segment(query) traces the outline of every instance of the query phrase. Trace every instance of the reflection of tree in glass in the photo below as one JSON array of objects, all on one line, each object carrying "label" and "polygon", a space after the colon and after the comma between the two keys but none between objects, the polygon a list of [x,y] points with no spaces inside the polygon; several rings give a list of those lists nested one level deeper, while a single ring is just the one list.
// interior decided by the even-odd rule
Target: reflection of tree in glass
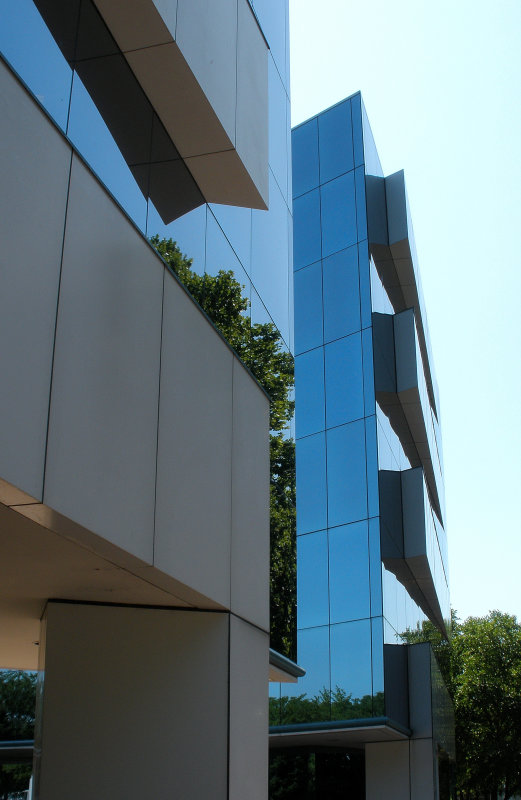
[{"label": "reflection of tree in glass", "polygon": [[192,268],[192,260],[181,252],[175,241],[154,236],[150,241],[224,337],[270,396],[270,532],[271,646],[288,657],[295,657],[296,621],[296,556],[295,531],[295,442],[287,436],[287,428],[294,414],[294,402],[291,397],[294,380],[293,358],[285,349],[279,331],[272,322],[252,323],[248,314],[250,300],[243,296],[243,287],[230,270],[221,269],[214,275],[199,275]]},{"label": "reflection of tree in glass", "polygon": [[338,721],[354,719],[366,719],[384,714],[384,692],[378,692],[374,696],[369,694],[359,698],[354,698],[338,685],[334,690],[330,690],[325,687],[315,696],[309,697],[304,694],[292,697],[270,698],[270,725],[282,725],[315,722]]},{"label": "reflection of tree in glass", "polygon": [[[0,675],[0,741],[27,740],[32,740],[34,735],[35,702],[36,698],[36,677],[34,673],[21,672],[13,670],[1,670]],[[27,789],[32,771],[31,764],[13,764],[1,764],[0,773],[0,798],[11,798],[24,797],[26,793],[18,794]]]}]

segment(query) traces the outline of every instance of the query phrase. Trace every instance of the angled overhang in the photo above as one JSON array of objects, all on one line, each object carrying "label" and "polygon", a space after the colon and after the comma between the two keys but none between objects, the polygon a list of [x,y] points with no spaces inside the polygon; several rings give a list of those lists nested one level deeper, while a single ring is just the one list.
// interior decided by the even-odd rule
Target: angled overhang
[{"label": "angled overhang", "polygon": [[410,737],[411,731],[394,720],[384,717],[373,717],[375,718],[344,720],[325,722],[305,723],[270,727],[269,744],[270,748],[321,746],[361,747],[368,742],[405,740]]},{"label": "angled overhang", "polygon": [[205,201],[264,209],[268,203],[268,45],[247,0],[127,0],[44,0],[34,0],[69,64],[76,70],[105,121],[144,195],[151,197],[165,224]]},{"label": "angled overhang", "polygon": [[438,540],[445,535],[443,529],[435,523],[430,508],[429,499],[421,466],[401,472],[383,470],[379,472],[379,485],[381,524],[381,549],[383,565],[393,573],[430,620],[447,636],[446,582],[442,557],[443,543]]},{"label": "angled overhang", "polygon": [[375,388],[376,398],[400,440],[412,467],[422,465],[430,492],[433,508],[441,521],[444,517],[444,494],[437,418],[433,411],[426,381],[426,377],[414,310],[409,309],[394,315],[373,313],[373,324]]},{"label": "angled overhang", "polygon": [[433,372],[429,336],[419,273],[411,219],[408,204],[403,170],[386,177],[366,175],[367,206],[368,212],[368,231],[370,251],[379,275],[395,311],[399,312],[412,307],[415,312],[420,349],[425,366],[425,377],[432,407],[437,416],[439,403],[435,378]]}]

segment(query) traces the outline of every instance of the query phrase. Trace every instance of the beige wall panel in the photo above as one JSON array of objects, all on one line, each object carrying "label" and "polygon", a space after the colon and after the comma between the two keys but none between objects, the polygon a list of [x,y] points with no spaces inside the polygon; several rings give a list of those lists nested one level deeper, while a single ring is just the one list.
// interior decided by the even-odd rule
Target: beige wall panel
[{"label": "beige wall panel", "polygon": [[411,800],[433,800],[437,799],[437,792],[435,782],[435,763],[432,739],[420,739],[411,741],[410,749],[411,765]]},{"label": "beige wall panel", "polygon": [[172,797],[185,800],[226,799],[227,793],[228,644],[229,640],[228,615],[178,611],[50,603],[47,612],[43,713],[41,718],[42,754],[39,800],[90,800],[109,797],[119,800]]},{"label": "beige wall panel", "polygon": [[2,246],[0,265],[0,363],[0,477],[41,501],[56,309],[71,153],[70,148],[39,108],[30,98],[6,66],[0,63],[0,183],[4,200],[0,222],[0,239]]},{"label": "beige wall panel", "polygon": [[233,354],[172,276],[166,272],[163,325],[158,450],[155,545],[154,565],[228,608],[230,600],[231,476],[232,406],[232,380]]},{"label": "beige wall panel", "polygon": [[409,741],[397,742],[373,743],[365,745],[366,773],[366,800],[409,800],[410,796],[409,779]]},{"label": "beige wall panel", "polygon": [[231,615],[230,640],[230,763],[229,796],[230,800],[266,800],[268,787],[268,663],[269,635]]},{"label": "beige wall panel", "polygon": [[231,594],[231,608],[233,612],[269,631],[269,401],[256,383],[236,359],[234,363],[233,388],[232,502]]},{"label": "beige wall panel", "polygon": [[[235,143],[237,22],[237,0],[221,0],[217,3],[213,0],[178,0],[176,41],[189,66],[232,142]],[[205,151],[212,152],[215,148]]]},{"label": "beige wall panel", "polygon": [[146,561],[152,561],[155,469],[158,406],[163,266],[143,239],[78,158],[73,161],[65,242],[55,356],[44,502],[69,518]]},{"label": "beige wall panel", "polygon": [[268,127],[267,123],[268,107],[268,54],[260,31],[249,6],[247,0],[238,1],[237,93],[236,149],[264,201],[268,206]]}]

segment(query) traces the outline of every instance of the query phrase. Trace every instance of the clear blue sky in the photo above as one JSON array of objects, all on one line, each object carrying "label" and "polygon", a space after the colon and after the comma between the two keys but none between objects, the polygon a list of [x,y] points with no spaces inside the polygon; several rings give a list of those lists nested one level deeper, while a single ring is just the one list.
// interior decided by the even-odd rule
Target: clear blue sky
[{"label": "clear blue sky", "polygon": [[361,89],[385,173],[405,170],[441,401],[452,601],[460,616],[482,615],[494,608],[521,617],[521,357],[521,270],[518,250],[521,232],[521,0],[440,0],[436,3],[417,0],[290,0],[292,121],[293,126],[356,91]]}]

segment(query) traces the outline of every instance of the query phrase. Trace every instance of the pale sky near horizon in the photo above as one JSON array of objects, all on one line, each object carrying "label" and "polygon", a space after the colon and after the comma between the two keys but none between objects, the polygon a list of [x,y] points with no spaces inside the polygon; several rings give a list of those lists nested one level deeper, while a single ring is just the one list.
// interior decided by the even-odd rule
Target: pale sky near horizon
[{"label": "pale sky near horizon", "polygon": [[436,4],[422,0],[290,0],[292,124],[296,125],[356,91],[361,90],[385,175],[404,168],[441,402],[449,549],[451,602],[461,618],[483,615],[495,608],[521,617],[521,488],[518,474],[521,460],[520,377],[521,328],[518,309],[521,302],[521,273],[517,243],[521,230],[521,0],[440,0]]}]

